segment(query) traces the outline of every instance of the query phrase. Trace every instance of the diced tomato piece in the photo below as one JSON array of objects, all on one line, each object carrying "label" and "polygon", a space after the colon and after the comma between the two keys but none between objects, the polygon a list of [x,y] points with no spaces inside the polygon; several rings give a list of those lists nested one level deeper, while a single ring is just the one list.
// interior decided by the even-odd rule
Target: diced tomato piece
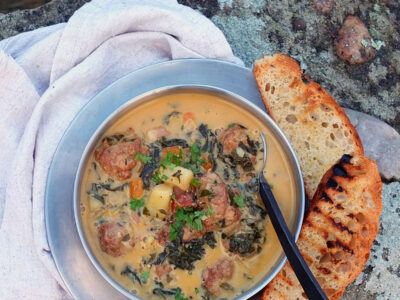
[{"label": "diced tomato piece", "polygon": [[172,153],[177,156],[179,155],[181,151],[181,147],[179,146],[169,146],[171,147],[166,147],[162,149],[162,157],[166,157],[168,152]]},{"label": "diced tomato piece", "polygon": [[211,169],[213,165],[211,161],[208,160],[206,155],[203,155],[202,157],[206,162],[202,165],[205,170],[207,170]]},{"label": "diced tomato piece", "polygon": [[139,177],[137,177],[130,182],[130,197],[133,197],[137,199],[141,198],[143,194],[143,182],[141,178]]},{"label": "diced tomato piece", "polygon": [[183,114],[183,122],[185,122],[189,120],[195,120],[195,116],[193,112],[187,112]]}]

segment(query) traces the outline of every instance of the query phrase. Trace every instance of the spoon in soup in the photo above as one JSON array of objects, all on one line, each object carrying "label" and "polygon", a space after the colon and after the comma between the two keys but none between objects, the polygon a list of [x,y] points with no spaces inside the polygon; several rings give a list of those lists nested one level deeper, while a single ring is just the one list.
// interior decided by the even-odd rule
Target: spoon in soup
[{"label": "spoon in soup", "polygon": [[263,172],[265,168],[267,155],[267,146],[264,134],[260,133],[263,145],[263,165],[261,171],[258,176],[259,178],[260,195],[279,240],[288,260],[298,279],[303,288],[304,291],[308,298],[312,300],[317,299],[328,299],[318,282],[313,275],[301,254],[296,244],[292,235],[289,230],[273,194],[271,188],[264,175]]}]

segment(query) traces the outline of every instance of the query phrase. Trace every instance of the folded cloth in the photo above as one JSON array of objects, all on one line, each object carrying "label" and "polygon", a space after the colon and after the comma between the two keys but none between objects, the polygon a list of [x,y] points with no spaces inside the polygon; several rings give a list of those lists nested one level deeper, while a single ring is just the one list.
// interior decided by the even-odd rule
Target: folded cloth
[{"label": "folded cloth", "polygon": [[0,42],[0,138],[2,144],[0,164],[0,299],[57,299],[70,298],[57,271],[47,242],[44,217],[44,195],[47,176],[52,157],[63,133],[80,108],[105,87],[122,76],[139,68],[162,61],[181,58],[197,58],[206,57],[239,62],[233,55],[229,45],[223,35],[209,20],[190,8],[178,4],[172,0],[94,0],[77,11],[68,22],[22,34]]}]

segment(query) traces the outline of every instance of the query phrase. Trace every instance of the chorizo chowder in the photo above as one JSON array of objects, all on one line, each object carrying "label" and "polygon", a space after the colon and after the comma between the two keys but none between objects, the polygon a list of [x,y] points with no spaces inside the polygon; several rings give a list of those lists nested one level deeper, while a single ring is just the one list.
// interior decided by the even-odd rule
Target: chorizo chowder
[{"label": "chorizo chowder", "polygon": [[145,102],[127,111],[107,127],[85,162],[79,184],[79,197],[80,225],[89,250],[106,273],[129,293],[143,299],[230,299],[240,296],[259,282],[266,275],[282,256],[281,247],[259,196],[257,174],[261,170],[263,153],[260,131],[266,136],[268,147],[268,159],[264,174],[269,182],[290,229],[298,220],[299,208],[294,169],[276,137],[266,125],[250,112],[215,93],[188,91],[183,89]]}]

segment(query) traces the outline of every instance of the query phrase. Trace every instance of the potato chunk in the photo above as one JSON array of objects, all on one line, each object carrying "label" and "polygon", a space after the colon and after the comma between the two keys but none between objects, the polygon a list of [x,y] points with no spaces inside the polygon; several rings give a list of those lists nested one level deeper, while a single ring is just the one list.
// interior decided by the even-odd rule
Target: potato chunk
[{"label": "potato chunk", "polygon": [[166,176],[169,178],[165,180],[164,179],[164,183],[170,184],[178,187],[182,190],[186,190],[185,191],[189,189],[190,183],[194,176],[192,171],[188,169],[178,166],[171,170],[168,168],[164,170],[161,170],[161,174]]},{"label": "potato chunk", "polygon": [[90,211],[95,211],[100,208],[103,204],[98,200],[92,197],[91,196],[89,201]]},{"label": "potato chunk", "polygon": [[155,186],[151,192],[149,197],[146,202],[146,206],[151,216],[157,217],[161,219],[165,217],[169,213],[170,207],[170,202],[173,191],[173,187],[169,185],[163,184]]}]

